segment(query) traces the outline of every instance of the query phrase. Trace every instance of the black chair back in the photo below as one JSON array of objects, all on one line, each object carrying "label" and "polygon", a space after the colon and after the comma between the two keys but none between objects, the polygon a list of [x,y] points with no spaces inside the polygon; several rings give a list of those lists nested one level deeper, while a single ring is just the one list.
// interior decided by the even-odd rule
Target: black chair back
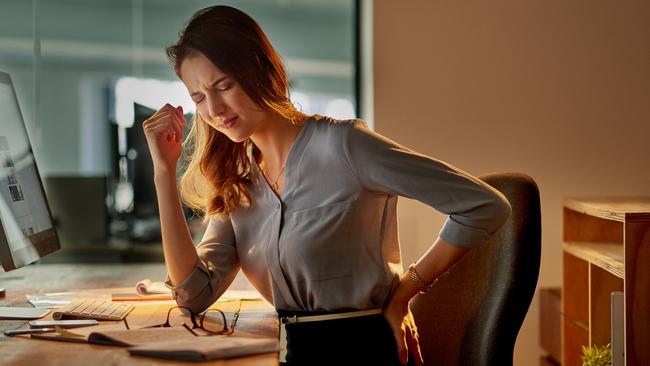
[{"label": "black chair back", "polygon": [[541,245],[541,221],[539,191],[535,182],[527,175],[511,173],[498,173],[479,177],[504,194],[512,205],[512,215],[500,230],[493,235],[485,245],[471,251],[464,257],[427,293],[417,295],[410,304],[419,332],[423,358],[426,365],[440,365],[503,366],[512,365],[515,341],[534,295],[539,273]]}]

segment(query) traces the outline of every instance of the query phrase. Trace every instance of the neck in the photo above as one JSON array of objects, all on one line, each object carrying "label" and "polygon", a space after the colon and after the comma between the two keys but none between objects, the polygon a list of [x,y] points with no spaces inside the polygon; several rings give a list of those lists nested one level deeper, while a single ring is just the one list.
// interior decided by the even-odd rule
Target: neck
[{"label": "neck", "polygon": [[259,127],[251,137],[252,141],[262,154],[265,164],[275,167],[279,170],[284,164],[288,154],[302,127],[292,124],[289,120],[279,117],[272,117]]}]

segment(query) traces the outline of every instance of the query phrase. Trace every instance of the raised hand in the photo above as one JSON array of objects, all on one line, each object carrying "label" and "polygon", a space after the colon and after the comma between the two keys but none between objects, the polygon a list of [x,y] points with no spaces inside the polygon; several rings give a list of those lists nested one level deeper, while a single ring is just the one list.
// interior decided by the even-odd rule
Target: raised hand
[{"label": "raised hand", "polygon": [[182,107],[174,107],[169,104],[165,104],[161,109],[143,123],[143,128],[152,159],[154,166],[154,171],[163,169],[168,172],[175,172],[178,161],[181,155],[182,148],[181,148],[183,128],[186,122],[183,113]]}]

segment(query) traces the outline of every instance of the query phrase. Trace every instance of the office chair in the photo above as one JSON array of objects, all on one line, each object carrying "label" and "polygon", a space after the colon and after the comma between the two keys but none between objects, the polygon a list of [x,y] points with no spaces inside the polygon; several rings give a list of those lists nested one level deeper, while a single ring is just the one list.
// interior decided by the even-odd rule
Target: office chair
[{"label": "office chair", "polygon": [[513,213],[501,229],[494,234],[486,244],[469,252],[426,293],[416,295],[410,305],[419,332],[421,350],[425,365],[442,365],[501,366],[512,365],[515,341],[534,294],[538,278],[541,246],[541,223],[538,185],[527,175],[511,173],[498,173],[479,177],[484,181],[503,193],[511,203]]}]

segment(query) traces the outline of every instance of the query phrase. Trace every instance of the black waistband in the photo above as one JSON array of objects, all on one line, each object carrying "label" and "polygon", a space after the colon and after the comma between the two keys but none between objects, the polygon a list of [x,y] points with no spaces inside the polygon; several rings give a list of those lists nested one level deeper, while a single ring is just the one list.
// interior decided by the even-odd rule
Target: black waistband
[{"label": "black waistband", "polygon": [[[367,310],[371,309],[340,309],[342,310],[326,311],[292,311],[276,310],[280,318],[287,317],[291,317],[296,316],[296,317],[321,315],[334,314],[353,312]],[[374,315],[382,315],[380,314],[371,314]]]}]

